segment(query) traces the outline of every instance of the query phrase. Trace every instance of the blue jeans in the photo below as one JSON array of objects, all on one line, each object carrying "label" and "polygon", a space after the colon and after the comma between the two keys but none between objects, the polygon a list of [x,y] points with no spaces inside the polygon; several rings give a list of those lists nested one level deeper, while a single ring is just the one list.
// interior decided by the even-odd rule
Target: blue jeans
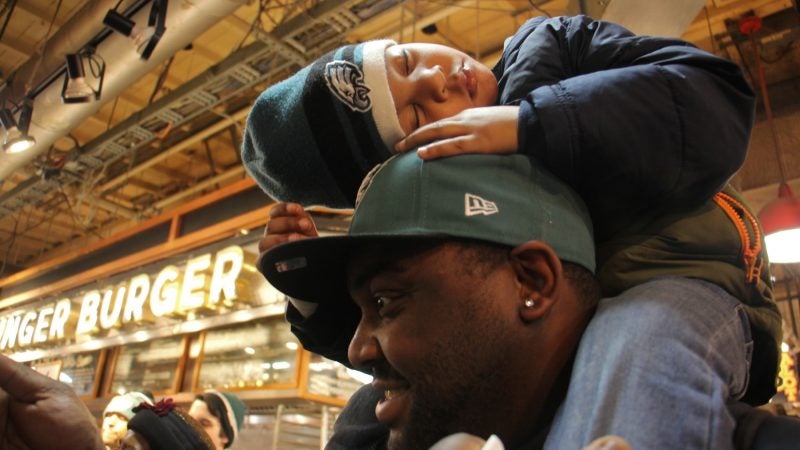
[{"label": "blue jeans", "polygon": [[625,438],[635,450],[664,449],[731,449],[735,423],[725,404],[743,396],[747,386],[752,344],[748,319],[739,302],[718,286],[700,280],[683,278],[660,278],[632,288],[617,297],[602,300],[580,343],[566,399],[557,414],[545,445],[548,450],[578,450],[597,437],[612,434]]}]

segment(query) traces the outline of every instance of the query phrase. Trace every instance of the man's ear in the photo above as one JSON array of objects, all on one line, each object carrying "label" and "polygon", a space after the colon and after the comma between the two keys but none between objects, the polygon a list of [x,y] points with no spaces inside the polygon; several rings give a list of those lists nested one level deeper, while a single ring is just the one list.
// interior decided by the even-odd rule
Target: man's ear
[{"label": "man's ear", "polygon": [[557,293],[562,281],[562,267],[561,262],[553,249],[543,241],[529,241],[518,246],[511,251],[511,259],[519,284],[519,307],[520,317],[526,322],[536,320],[547,314],[557,298]]}]

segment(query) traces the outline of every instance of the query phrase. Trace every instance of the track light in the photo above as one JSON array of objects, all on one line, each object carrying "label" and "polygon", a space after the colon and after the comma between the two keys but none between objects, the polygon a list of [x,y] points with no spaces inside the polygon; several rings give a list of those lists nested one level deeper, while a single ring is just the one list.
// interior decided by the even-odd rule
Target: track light
[{"label": "track light", "polygon": [[5,153],[10,154],[23,152],[35,145],[35,139],[27,134],[32,114],[32,102],[26,99],[21,110],[19,124],[15,120],[11,112],[7,109],[0,110],[0,121],[6,132],[6,136],[3,145]]},{"label": "track light", "polygon": [[138,27],[134,21],[124,16],[115,10],[109,10],[104,18],[103,23],[115,31],[132,39],[137,51],[140,55],[141,59],[148,60],[151,54],[166,30],[165,25],[167,9],[167,0],[153,0],[148,20],[147,27]]},{"label": "track light", "polygon": [[438,28],[436,24],[437,23],[431,23],[431,24],[424,26],[421,30],[423,34],[430,35],[436,34],[438,32]]},{"label": "track light", "polygon": [[[67,54],[66,59],[67,71],[62,89],[61,96],[63,103],[84,103],[93,100],[99,100],[101,93],[105,69],[105,63],[94,58],[91,53],[85,53],[83,54]],[[89,62],[94,77],[97,85],[96,89],[89,85],[85,76],[84,63],[85,60]]]}]

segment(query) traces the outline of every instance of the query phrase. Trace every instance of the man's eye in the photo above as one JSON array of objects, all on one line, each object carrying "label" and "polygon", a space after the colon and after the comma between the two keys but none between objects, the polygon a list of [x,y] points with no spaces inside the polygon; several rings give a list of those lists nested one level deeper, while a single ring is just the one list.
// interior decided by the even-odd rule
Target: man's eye
[{"label": "man's eye", "polygon": [[390,303],[394,300],[390,298],[385,296],[380,296],[376,298],[376,304],[379,311],[390,304]]}]

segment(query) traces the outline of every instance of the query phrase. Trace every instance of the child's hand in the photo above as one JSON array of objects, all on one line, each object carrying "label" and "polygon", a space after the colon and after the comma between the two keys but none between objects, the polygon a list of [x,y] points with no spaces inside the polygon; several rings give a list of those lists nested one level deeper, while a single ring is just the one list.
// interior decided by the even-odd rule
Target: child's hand
[{"label": "child's hand", "polygon": [[491,106],[467,109],[454,116],[425,125],[414,131],[394,145],[397,152],[404,152],[416,148],[419,156],[423,159],[428,160],[461,154],[503,154],[516,152],[518,147],[517,130],[519,106]]},{"label": "child's hand", "polygon": [[284,242],[318,236],[315,225],[309,213],[304,210],[302,206],[296,203],[278,203],[269,212],[270,219],[265,229],[264,236],[259,242],[259,251],[263,253],[276,246]]}]

